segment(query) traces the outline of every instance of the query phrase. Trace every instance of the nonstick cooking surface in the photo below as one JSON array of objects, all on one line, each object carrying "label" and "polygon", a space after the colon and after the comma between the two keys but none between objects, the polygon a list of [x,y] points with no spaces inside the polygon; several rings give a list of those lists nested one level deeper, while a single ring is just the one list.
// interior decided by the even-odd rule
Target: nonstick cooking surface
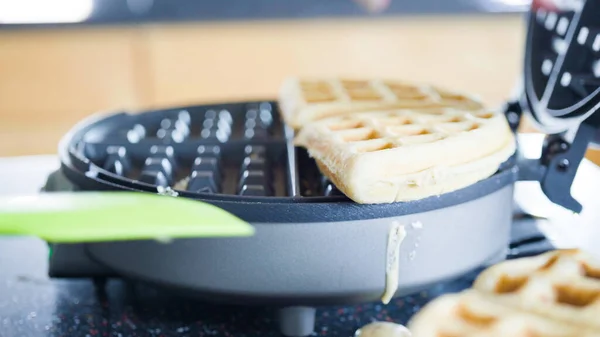
[{"label": "nonstick cooking surface", "polygon": [[[143,189],[169,186],[198,195],[230,195],[264,197],[323,196],[340,195],[332,184],[321,177],[305,151],[298,151],[286,141],[286,132],[273,103],[261,102],[192,107],[152,112],[139,115],[122,115],[100,121],[87,130],[77,150],[81,155],[89,158],[94,165],[112,174],[101,176],[106,180],[122,185]],[[302,166],[302,175],[298,177],[297,166]]]},{"label": "nonstick cooking surface", "polygon": [[[322,221],[325,214],[330,222],[395,216],[430,210],[466,202],[491,193],[516,180],[515,156],[502,165],[496,175],[460,190],[412,202],[368,205],[356,205],[347,198],[326,178],[321,174],[305,150],[293,145],[293,131],[282,124],[275,101],[260,101],[191,106],[131,114],[124,113],[92,117],[77,125],[62,141],[60,147],[64,174],[82,190],[123,189],[156,192],[171,186],[180,196],[211,202],[249,221],[260,222],[307,222]],[[253,203],[253,207],[240,211],[239,203]],[[277,211],[271,206],[277,204]]]}]

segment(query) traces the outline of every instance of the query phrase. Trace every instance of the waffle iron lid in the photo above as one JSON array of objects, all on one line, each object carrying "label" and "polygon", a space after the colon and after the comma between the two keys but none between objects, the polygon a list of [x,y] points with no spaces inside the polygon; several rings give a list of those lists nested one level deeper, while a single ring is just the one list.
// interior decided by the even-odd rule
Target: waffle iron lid
[{"label": "waffle iron lid", "polygon": [[523,74],[523,86],[518,102],[508,103],[507,116],[512,127],[516,128],[521,112],[527,112],[538,128],[547,134],[539,162],[520,162],[520,172],[536,172],[534,180],[539,180],[542,190],[551,201],[577,213],[583,208],[571,195],[570,190],[579,165],[590,145],[600,145],[600,49],[600,21],[597,16],[600,11],[600,0],[533,0],[529,16]]},{"label": "waffle iron lid", "polygon": [[[597,112],[600,107],[600,21],[598,17],[600,6],[600,0],[582,0],[554,1],[555,5],[552,8],[540,5],[542,0],[534,0],[530,14],[525,52],[524,77],[524,106],[539,127],[548,133],[561,133],[577,128],[584,124],[600,130],[600,116]],[[600,144],[599,139],[594,139],[595,144]]]}]

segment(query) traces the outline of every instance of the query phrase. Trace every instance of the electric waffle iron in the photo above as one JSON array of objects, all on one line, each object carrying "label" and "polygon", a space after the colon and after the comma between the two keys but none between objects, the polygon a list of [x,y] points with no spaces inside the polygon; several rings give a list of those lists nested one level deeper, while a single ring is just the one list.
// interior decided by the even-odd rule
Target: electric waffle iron
[{"label": "electric waffle iron", "polygon": [[[133,114],[121,113],[91,117],[75,126],[60,143],[61,177],[71,182],[74,190],[133,190],[201,200],[221,207],[252,223],[257,229],[255,237],[178,240],[169,244],[150,241],[101,243],[81,245],[54,245],[50,261],[50,275],[54,277],[102,277],[113,275],[155,284],[210,300],[240,304],[265,304],[282,306],[281,329],[286,335],[302,336],[312,332],[315,306],[329,304],[339,305],[378,300],[384,288],[386,243],[390,224],[394,221],[406,224],[408,236],[401,247],[400,284],[396,296],[412,293],[503,259],[507,250],[512,219],[514,183],[519,180],[537,180],[550,201],[578,213],[582,206],[570,196],[570,187],[579,164],[589,143],[599,143],[600,114],[594,114],[600,104],[600,85],[597,61],[600,56],[600,32],[593,17],[600,9],[600,1],[586,1],[564,12],[557,13],[532,10],[529,22],[522,95],[506,106],[506,115],[515,133],[523,112],[529,113],[548,133],[540,159],[531,160],[516,155],[504,164],[495,175],[466,188],[438,196],[410,202],[373,205],[361,205],[351,202],[323,177],[305,151],[292,145],[293,131],[282,124],[275,101],[229,103],[183,107]],[[188,179],[188,190],[177,189],[178,182]]]}]

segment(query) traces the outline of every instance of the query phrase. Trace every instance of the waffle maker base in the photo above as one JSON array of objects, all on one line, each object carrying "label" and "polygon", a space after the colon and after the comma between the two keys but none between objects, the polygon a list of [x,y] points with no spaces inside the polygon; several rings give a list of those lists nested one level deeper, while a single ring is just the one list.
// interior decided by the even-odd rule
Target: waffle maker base
[{"label": "waffle maker base", "polygon": [[[108,144],[127,147],[128,153],[140,152],[145,157],[152,146],[156,146],[155,140],[126,145],[114,139],[113,127],[128,131],[136,124],[148,124],[150,120],[172,118],[184,110],[190,112],[192,124],[203,122],[196,119],[213,109],[228,110],[233,117],[231,137],[226,144],[220,144],[224,157],[223,172],[240,165],[243,156],[226,154],[248,146],[267,146],[278,151],[267,151],[270,161],[287,163],[287,170],[280,175],[286,183],[280,190],[287,197],[241,197],[233,195],[180,193],[180,197],[190,197],[215,204],[250,222],[256,229],[256,235],[249,238],[233,238],[177,240],[168,244],[153,241],[117,242],[80,245],[54,245],[49,274],[54,277],[100,277],[114,275],[159,285],[207,300],[244,305],[253,304],[282,306],[280,324],[285,335],[302,336],[313,332],[314,306],[351,304],[379,300],[385,285],[385,263],[387,238],[391,224],[395,221],[405,225],[408,234],[401,246],[398,296],[414,293],[437,283],[453,279],[482,266],[504,258],[508,247],[512,217],[514,182],[518,179],[516,163],[509,161],[493,176],[464,189],[417,201],[382,205],[358,205],[341,196],[307,196],[301,185],[307,179],[306,172],[314,172],[315,168],[300,150],[290,146],[291,138],[284,136],[285,132],[270,131],[271,140],[244,139],[244,115],[256,102],[188,107],[140,114],[93,117],[77,125],[61,142],[61,169],[51,180],[46,190],[56,190],[52,185],[68,186],[69,190],[137,190],[156,191],[156,186],[136,184],[136,180],[103,171],[106,166]],[[171,144],[177,153],[184,153],[178,162],[190,162],[197,155],[196,148],[206,145],[203,140]],[[284,128],[273,113],[273,128]],[[135,158],[131,162],[145,162]]]}]

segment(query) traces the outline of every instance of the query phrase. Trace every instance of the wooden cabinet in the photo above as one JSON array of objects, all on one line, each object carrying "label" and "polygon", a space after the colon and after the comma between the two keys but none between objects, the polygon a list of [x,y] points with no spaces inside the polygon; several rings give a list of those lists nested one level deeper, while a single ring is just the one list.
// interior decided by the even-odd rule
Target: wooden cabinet
[{"label": "wooden cabinet", "polygon": [[36,31],[0,32],[0,155],[12,155],[46,153],[54,152],[59,138],[75,121],[99,110],[139,105],[138,89],[135,83],[135,57],[131,47],[133,34],[129,31],[112,29],[104,30],[81,29],[77,30],[40,32]]}]

